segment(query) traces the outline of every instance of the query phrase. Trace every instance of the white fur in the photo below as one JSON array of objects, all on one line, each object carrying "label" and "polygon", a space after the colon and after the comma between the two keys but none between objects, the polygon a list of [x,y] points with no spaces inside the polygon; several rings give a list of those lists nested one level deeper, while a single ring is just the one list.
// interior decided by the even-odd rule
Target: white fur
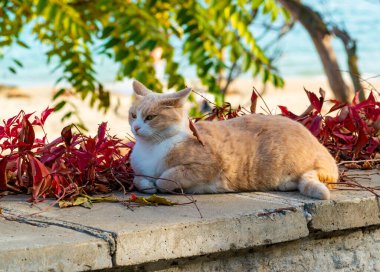
[{"label": "white fur", "polygon": [[138,178],[134,180],[134,184],[137,188],[139,191],[150,194],[153,194],[157,192],[156,186],[154,182],[150,180],[143,178]]},{"label": "white fur", "polygon": [[[162,174],[165,170],[165,157],[173,146],[187,138],[189,133],[188,129],[186,127],[186,123],[187,119],[185,113],[183,119],[179,124],[171,126],[161,133],[171,135],[175,135],[167,138],[161,139],[162,136],[158,135],[154,136],[156,133],[142,117],[141,111],[137,111],[135,120],[131,124],[132,133],[136,136],[136,143],[133,149],[130,159],[131,164],[134,171],[139,176],[134,179],[135,186],[141,191],[147,193],[156,193],[156,181]],[[139,126],[140,128],[137,133],[135,130],[135,126]],[[143,139],[149,137],[150,140]]]},{"label": "white fur", "polygon": [[177,134],[160,142],[154,142],[152,143],[137,139],[136,143],[131,154],[130,161],[134,170],[136,174],[140,175],[144,175],[156,178],[159,178],[161,174],[165,171],[165,158],[168,153],[173,146],[188,137],[187,133],[182,131]]},{"label": "white fur", "polygon": [[321,182],[319,181],[317,173],[315,170],[313,170],[303,174],[300,179],[298,186],[299,191],[303,194],[311,197],[319,199],[326,200],[330,199],[330,192],[326,186]]},{"label": "white fur", "polygon": [[[141,111],[137,111],[136,118],[132,123],[131,126],[132,131],[135,136],[139,134],[142,135],[150,135],[152,132],[150,126],[146,123],[144,121],[141,114]],[[137,134],[136,130],[135,132],[135,126],[141,127]]]}]

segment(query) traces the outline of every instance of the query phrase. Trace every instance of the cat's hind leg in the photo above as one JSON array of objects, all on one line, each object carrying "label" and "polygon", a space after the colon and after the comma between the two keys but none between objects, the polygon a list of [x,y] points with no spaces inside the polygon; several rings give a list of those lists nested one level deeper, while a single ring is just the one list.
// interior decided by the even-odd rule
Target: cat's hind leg
[{"label": "cat's hind leg", "polygon": [[327,200],[330,199],[330,192],[328,188],[319,180],[317,172],[314,170],[307,172],[302,175],[298,183],[298,189],[301,193],[302,194],[311,197],[323,200]]},{"label": "cat's hind leg", "polygon": [[280,184],[277,189],[280,191],[288,192],[289,191],[296,191],[298,188],[298,183],[296,179],[289,176],[288,176],[284,178]]}]

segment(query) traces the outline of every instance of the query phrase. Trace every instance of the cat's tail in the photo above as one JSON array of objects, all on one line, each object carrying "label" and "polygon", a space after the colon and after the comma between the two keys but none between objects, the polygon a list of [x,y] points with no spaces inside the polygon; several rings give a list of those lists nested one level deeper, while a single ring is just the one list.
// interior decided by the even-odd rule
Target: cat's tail
[{"label": "cat's tail", "polygon": [[304,173],[301,177],[298,184],[298,189],[301,193],[302,194],[311,197],[323,200],[327,200],[330,199],[330,192],[326,185],[324,184],[319,180],[317,172],[315,170]]}]

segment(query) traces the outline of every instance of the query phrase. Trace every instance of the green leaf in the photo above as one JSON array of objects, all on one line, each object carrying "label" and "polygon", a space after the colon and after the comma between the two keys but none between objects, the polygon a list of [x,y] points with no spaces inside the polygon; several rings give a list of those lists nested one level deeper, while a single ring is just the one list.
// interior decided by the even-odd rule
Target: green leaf
[{"label": "green leaf", "polygon": [[277,19],[278,15],[278,10],[279,9],[275,8],[272,10],[271,17],[271,21],[273,22]]},{"label": "green leaf", "polygon": [[114,37],[112,38],[105,44],[104,43],[104,48],[107,49],[111,48],[121,42],[121,39],[119,38]]},{"label": "green leaf", "polygon": [[286,23],[290,23],[291,21],[291,16],[290,12],[286,9],[282,7],[281,9],[280,7],[280,10],[285,19]]},{"label": "green leaf", "polygon": [[37,11],[36,9],[37,14],[42,13],[42,11],[46,8],[47,4],[47,0],[40,0],[37,5]]},{"label": "green leaf", "polygon": [[263,82],[265,83],[270,79],[271,75],[270,71],[268,69],[264,69],[263,74]]},{"label": "green leaf", "polygon": [[65,106],[66,102],[67,101],[60,101],[59,103],[54,106],[54,111],[56,112],[63,108]]},{"label": "green leaf", "polygon": [[13,59],[13,60],[18,66],[22,68],[23,66],[23,64],[18,60],[14,58]]},{"label": "green leaf", "polygon": [[138,61],[134,59],[132,60],[131,60],[124,66],[124,70],[123,71],[124,75],[128,76],[131,75],[132,71],[134,71],[138,64]]},{"label": "green leaf", "polygon": [[242,65],[242,71],[244,72],[248,71],[249,67],[250,69],[251,62],[251,58],[250,54],[246,54],[243,56]]},{"label": "green leaf", "polygon": [[153,40],[149,40],[145,42],[141,47],[141,49],[148,49],[152,51],[156,46],[157,45],[157,41]]},{"label": "green leaf", "polygon": [[21,46],[28,49],[30,48],[28,45],[20,40],[17,40],[16,43]]},{"label": "green leaf", "polygon": [[274,7],[275,9],[275,4],[273,0],[266,0],[264,5],[263,14],[266,14],[272,11],[273,11]]},{"label": "green leaf", "polygon": [[114,26],[106,26],[103,30],[102,32],[101,39],[104,39],[110,36],[110,35],[115,28]]},{"label": "green leaf", "polygon": [[253,10],[258,9],[260,5],[265,1],[263,0],[253,0],[252,2],[251,9]]},{"label": "green leaf", "polygon": [[11,67],[8,67],[9,71],[13,73],[14,74],[16,74],[17,73],[15,68]]},{"label": "green leaf", "polygon": [[66,90],[63,88],[60,89],[60,90],[55,93],[53,97],[53,101],[57,99],[59,97],[64,94]]}]

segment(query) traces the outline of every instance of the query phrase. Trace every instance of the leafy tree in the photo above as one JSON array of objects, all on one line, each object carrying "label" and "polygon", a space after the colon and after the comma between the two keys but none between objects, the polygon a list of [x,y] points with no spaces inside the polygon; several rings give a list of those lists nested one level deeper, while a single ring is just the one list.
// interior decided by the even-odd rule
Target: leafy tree
[{"label": "leafy tree", "polygon": [[[259,13],[270,17],[273,22],[280,14],[286,18],[290,17],[286,10],[276,4],[276,0],[239,0],[235,1],[215,0],[198,1],[194,0],[183,1],[139,0],[135,1],[115,0],[0,0],[0,47],[13,46],[29,47],[19,36],[28,27],[39,42],[48,46],[46,53],[49,61],[54,58],[58,60],[58,66],[63,72],[58,81],[69,83],[74,91],[84,99],[89,96],[92,107],[97,103],[99,109],[107,109],[110,104],[109,94],[97,79],[94,69],[94,54],[106,55],[120,65],[116,76],[119,80],[125,77],[136,78],[154,90],[161,90],[164,84],[155,77],[155,59],[151,53],[162,52],[161,58],[165,61],[165,75],[168,88],[180,89],[184,87],[186,74],[179,69],[180,65],[175,56],[179,54],[185,56],[188,65],[195,67],[197,76],[206,87],[208,91],[216,96],[217,103],[223,102],[228,85],[236,72],[251,73],[254,78],[260,74],[264,82],[270,82],[277,86],[283,86],[283,81],[267,56],[257,43],[250,28]],[[67,102],[60,97],[66,90],[61,90],[53,97],[62,99],[55,107],[62,108]],[[14,66],[8,68],[12,72],[16,72],[16,66],[22,66],[22,61],[15,59]],[[226,83],[221,78],[228,78]]]}]

